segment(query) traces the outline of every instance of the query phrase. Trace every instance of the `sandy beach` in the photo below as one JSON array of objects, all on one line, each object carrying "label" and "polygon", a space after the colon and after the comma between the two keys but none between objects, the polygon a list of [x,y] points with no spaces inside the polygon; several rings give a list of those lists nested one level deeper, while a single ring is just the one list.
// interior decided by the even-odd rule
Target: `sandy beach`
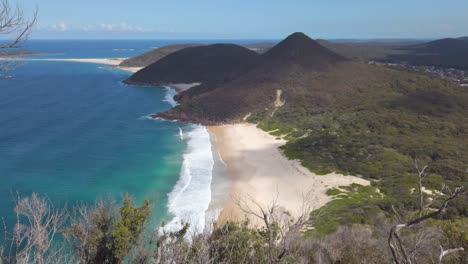
[{"label": "sandy beach", "polygon": [[70,58],[68,59],[43,59],[41,60],[56,61],[60,61],[79,62],[88,63],[105,64],[115,66],[121,65],[119,64],[127,58]]},{"label": "sandy beach", "polygon": [[[218,219],[218,223],[222,224],[228,220],[240,221],[245,219],[246,215],[239,208],[236,201],[240,198],[250,197],[264,207],[269,205],[277,198],[276,204],[294,215],[301,211],[305,195],[307,197],[307,201],[312,208],[316,209],[324,205],[332,199],[326,194],[326,190],[335,187],[356,183],[368,186],[369,181],[356,177],[333,173],[325,175],[317,175],[302,166],[296,161],[288,160],[281,152],[279,147],[287,142],[277,139],[273,136],[259,129],[254,124],[235,124],[209,127],[209,131],[214,138],[221,157],[225,163],[228,176],[232,182],[226,203]],[[255,221],[250,216],[249,220]]]},{"label": "sandy beach", "polygon": [[128,71],[133,73],[138,71],[143,68],[141,67],[121,67],[119,66],[121,62],[128,58],[66,58],[60,59],[46,58],[42,59],[38,58],[39,59],[31,58],[8,58],[4,57],[6,58],[0,58],[0,60],[15,60],[38,61],[55,61],[74,62],[91,63],[108,65],[113,68],[116,68]]},{"label": "sandy beach", "polygon": [[122,67],[118,66],[127,58],[92,58],[76,59],[73,58],[69,59],[47,59],[45,60],[54,61],[63,61],[78,62],[89,63],[104,64],[112,66],[114,68],[116,68],[128,71],[133,72],[133,73],[138,71],[143,68],[141,67]]}]

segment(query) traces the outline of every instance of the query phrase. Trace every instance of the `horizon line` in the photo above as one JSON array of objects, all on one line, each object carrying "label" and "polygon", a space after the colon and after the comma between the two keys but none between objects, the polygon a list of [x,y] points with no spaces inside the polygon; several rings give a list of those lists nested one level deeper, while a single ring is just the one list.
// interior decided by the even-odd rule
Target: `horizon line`
[{"label": "horizon line", "polygon": [[[285,38],[29,38],[29,40],[59,40],[63,41],[84,40],[88,41],[105,40],[123,40],[142,41],[146,40],[151,41],[179,41],[192,40],[196,41],[213,40],[261,40],[280,41]],[[317,40],[345,41],[361,41],[384,40],[409,40],[407,41],[416,40],[428,40],[449,39],[453,39],[464,38],[462,37],[418,37],[414,38],[406,37],[358,37],[354,38],[311,38]],[[7,41],[11,41],[11,39],[1,39],[0,37],[0,42]]]}]

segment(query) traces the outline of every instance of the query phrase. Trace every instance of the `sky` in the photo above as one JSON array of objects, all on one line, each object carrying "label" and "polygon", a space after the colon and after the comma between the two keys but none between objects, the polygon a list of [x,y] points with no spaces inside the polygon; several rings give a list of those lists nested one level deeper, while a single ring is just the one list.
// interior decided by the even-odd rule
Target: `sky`
[{"label": "sky", "polygon": [[435,38],[468,36],[468,0],[314,0],[139,0],[10,0],[17,2],[28,15],[37,6],[39,10],[38,22],[31,37],[38,39],[192,39],[278,39],[283,38],[291,33],[301,31],[314,38],[339,39],[406,38]]}]

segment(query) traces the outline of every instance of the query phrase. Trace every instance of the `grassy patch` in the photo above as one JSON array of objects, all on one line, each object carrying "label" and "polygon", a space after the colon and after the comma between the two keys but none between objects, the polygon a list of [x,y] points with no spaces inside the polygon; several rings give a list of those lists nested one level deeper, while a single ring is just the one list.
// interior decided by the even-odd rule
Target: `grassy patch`
[{"label": "grassy patch", "polygon": [[334,197],[335,199],[313,213],[311,218],[311,222],[315,229],[308,232],[312,235],[322,236],[333,232],[341,225],[364,224],[373,224],[378,214],[383,214],[383,211],[380,207],[385,198],[378,190],[376,186],[364,186],[357,184],[353,184],[349,186],[340,186],[340,188],[333,188],[328,190],[327,194]]},{"label": "grassy patch", "polygon": [[343,193],[340,189],[336,188],[330,188],[332,189],[328,189],[326,192],[327,195],[330,196],[335,196],[340,194]]}]

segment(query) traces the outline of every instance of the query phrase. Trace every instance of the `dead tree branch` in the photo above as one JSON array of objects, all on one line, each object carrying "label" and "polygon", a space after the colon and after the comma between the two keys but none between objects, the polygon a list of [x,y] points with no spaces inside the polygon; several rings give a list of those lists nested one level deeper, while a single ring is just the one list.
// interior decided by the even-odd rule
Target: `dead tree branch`
[{"label": "dead tree branch", "polygon": [[303,199],[302,204],[297,216],[294,216],[282,209],[278,204],[279,192],[277,191],[275,196],[272,201],[268,206],[263,206],[250,195],[245,195],[246,199],[239,197],[235,202],[236,204],[242,212],[255,218],[261,221],[264,225],[268,235],[268,263],[278,263],[287,255],[290,242],[299,233],[308,222],[312,208],[310,205],[309,200],[311,193],[303,194]]},{"label": "dead tree branch", "polygon": [[[415,226],[426,220],[442,214],[448,206],[449,202],[463,194],[463,186],[454,188],[456,189],[448,195],[450,196],[444,200],[439,208],[423,215],[423,209],[428,208],[442,195],[444,191],[450,191],[450,189],[444,184],[441,189],[432,200],[432,201],[425,205],[424,204],[423,188],[422,181],[427,174],[425,172],[427,165],[420,169],[417,163],[415,163],[418,174],[419,205],[419,217],[404,223],[397,224],[391,228],[387,242],[393,257],[395,264],[412,264],[416,252],[413,249],[409,254],[403,241],[398,232],[402,229],[414,227]],[[448,249],[450,250],[442,251],[440,257],[440,261],[445,255],[464,249]],[[398,220],[401,222],[401,218],[392,205],[392,208],[397,216]],[[413,248],[417,249],[417,245]]]},{"label": "dead tree branch", "polygon": [[441,253],[440,253],[438,261],[438,264],[442,264],[443,259],[444,257],[453,253],[455,253],[459,251],[464,251],[464,248],[460,247],[461,248],[456,248],[452,249],[444,250],[442,246],[440,246]]},{"label": "dead tree branch", "polygon": [[6,263],[63,263],[66,256],[63,252],[63,248],[53,243],[56,237],[60,233],[66,218],[66,214],[65,210],[56,209],[48,199],[40,197],[34,193],[29,197],[22,198],[18,196],[15,207],[16,223],[11,233],[7,231],[6,225],[4,225],[4,239],[2,249],[2,255],[0,259]]},{"label": "dead tree branch", "polygon": [[420,203],[419,204],[419,215],[421,218],[423,211],[424,198],[423,193],[424,195],[422,181],[427,175],[425,172],[428,166],[426,164],[421,170],[419,167],[417,160],[415,162],[415,166],[417,170],[418,174],[418,190]]},{"label": "dead tree branch", "polygon": [[37,20],[38,10],[36,7],[31,18],[27,18],[24,14],[23,10],[18,6],[12,6],[10,0],[3,0],[0,4],[0,34],[11,38],[12,40],[8,41],[5,43],[0,44],[0,48],[16,48],[28,38]]}]

